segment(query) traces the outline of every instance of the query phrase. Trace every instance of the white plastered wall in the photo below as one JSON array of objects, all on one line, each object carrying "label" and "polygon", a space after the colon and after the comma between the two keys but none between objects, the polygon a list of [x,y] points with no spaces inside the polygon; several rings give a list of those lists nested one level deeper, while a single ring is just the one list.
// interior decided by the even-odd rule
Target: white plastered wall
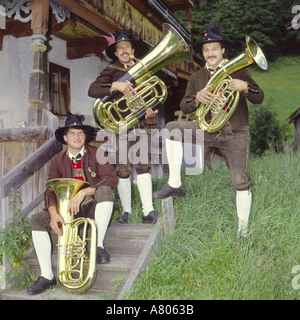
[{"label": "white plastered wall", "polygon": [[[32,43],[31,37],[15,38],[11,36],[5,36],[3,40],[3,49],[0,53],[0,128],[13,128],[22,126],[26,126],[27,118],[27,112],[29,107],[28,96],[30,74],[33,64],[33,53],[30,47]],[[97,77],[100,73],[109,63],[105,61],[101,61],[98,57],[94,56],[78,59],[68,60],[66,57],[66,42],[52,35],[45,44],[48,50],[44,52],[46,92],[45,90],[45,108],[50,110],[48,89],[49,87],[48,79],[49,61],[69,69],[70,69],[71,112],[85,115],[85,123],[95,125],[92,112],[94,99],[87,96],[88,87]]]},{"label": "white plastered wall", "polygon": [[33,53],[30,48],[31,40],[30,38],[15,38],[11,36],[5,36],[3,40],[3,49],[0,53],[0,128],[11,128],[24,126],[27,121],[27,111],[29,106],[28,97],[29,79],[33,61]]},{"label": "white plastered wall", "polygon": [[95,126],[92,110],[93,108],[94,98],[90,98],[87,93],[90,85],[98,76],[101,72],[109,64],[105,61],[101,61],[98,57],[94,56],[78,59],[67,60],[66,55],[66,42],[58,38],[52,36],[49,40],[49,47],[52,49],[48,51],[48,61],[70,69],[70,81],[71,103],[71,112],[83,114],[85,115],[85,123]]}]

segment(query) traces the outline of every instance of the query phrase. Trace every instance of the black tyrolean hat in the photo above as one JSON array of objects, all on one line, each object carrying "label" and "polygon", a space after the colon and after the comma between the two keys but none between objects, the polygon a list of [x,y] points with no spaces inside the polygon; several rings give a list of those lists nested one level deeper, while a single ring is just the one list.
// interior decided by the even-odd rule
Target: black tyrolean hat
[{"label": "black tyrolean hat", "polygon": [[202,53],[202,47],[205,43],[218,42],[222,43],[225,47],[229,48],[232,44],[232,40],[223,39],[220,33],[223,29],[223,28],[219,23],[215,22],[212,22],[206,26],[202,27],[208,32],[204,34],[204,38],[199,42],[194,45],[194,50],[200,53]]},{"label": "black tyrolean hat", "polygon": [[135,50],[135,54],[138,58],[142,54],[147,50],[146,44],[142,41],[138,39],[136,39],[130,36],[128,31],[126,30],[121,30],[121,31],[110,33],[110,36],[105,36],[108,42],[108,46],[105,51],[107,56],[112,60],[116,60],[117,58],[115,54],[116,48],[116,44],[122,41],[129,41],[133,44],[132,45]]},{"label": "black tyrolean hat", "polygon": [[86,138],[85,144],[86,143],[87,143],[93,138],[95,131],[95,130],[92,126],[86,125],[85,125],[81,122],[84,121],[84,116],[75,114],[69,113],[67,118],[65,122],[65,126],[57,129],[55,132],[55,136],[57,140],[63,144],[67,144],[66,143],[63,138],[63,136],[68,128],[72,128],[81,129],[85,132]]}]

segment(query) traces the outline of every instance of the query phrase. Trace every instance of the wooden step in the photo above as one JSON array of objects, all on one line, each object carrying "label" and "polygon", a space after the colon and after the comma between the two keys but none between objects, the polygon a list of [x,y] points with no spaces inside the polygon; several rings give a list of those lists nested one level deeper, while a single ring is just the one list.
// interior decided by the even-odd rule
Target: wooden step
[{"label": "wooden step", "polygon": [[[133,224],[112,224],[108,229],[104,244],[105,249],[110,255],[110,263],[106,264],[97,265],[98,271],[96,282],[88,292],[79,295],[69,293],[58,286],[41,294],[32,296],[28,295],[25,290],[17,291],[10,290],[0,294],[0,299],[24,299],[33,300],[56,299],[116,299],[122,289],[153,230],[153,225]],[[36,276],[40,275],[40,270],[34,248],[30,254],[26,261],[31,267]],[[53,247],[52,257],[53,272],[57,274],[57,236],[52,233],[51,236]]]}]

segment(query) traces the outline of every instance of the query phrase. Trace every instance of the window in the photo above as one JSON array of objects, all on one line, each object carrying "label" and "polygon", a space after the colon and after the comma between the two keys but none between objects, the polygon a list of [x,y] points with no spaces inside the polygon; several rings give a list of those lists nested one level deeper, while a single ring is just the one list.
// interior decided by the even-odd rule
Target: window
[{"label": "window", "polygon": [[70,70],[61,66],[57,65],[53,63],[50,63],[50,104],[53,114],[65,116],[70,110]]}]

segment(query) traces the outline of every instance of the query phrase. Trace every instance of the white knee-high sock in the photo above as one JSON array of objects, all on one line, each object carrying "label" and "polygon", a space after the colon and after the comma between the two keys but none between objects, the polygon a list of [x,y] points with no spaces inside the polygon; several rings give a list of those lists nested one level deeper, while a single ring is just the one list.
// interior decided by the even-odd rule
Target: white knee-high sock
[{"label": "white knee-high sock", "polygon": [[182,142],[178,141],[175,141],[168,139],[165,140],[167,159],[168,157],[169,171],[169,178],[168,183],[170,187],[176,188],[180,187],[182,183],[181,182],[181,169],[183,154],[183,149]]},{"label": "white knee-high sock", "polygon": [[104,248],[103,242],[105,237],[109,222],[112,214],[113,206],[113,202],[109,201],[104,201],[106,202],[101,202],[96,205],[95,212],[95,220],[97,227],[97,246]]},{"label": "white knee-high sock", "polygon": [[249,190],[241,191],[236,191],[236,201],[238,220],[238,233],[237,231],[238,236],[240,236],[247,237],[248,229],[248,222],[250,214],[251,207],[252,195],[250,188]]},{"label": "white knee-high sock", "polygon": [[131,211],[131,182],[130,178],[119,178],[118,187],[118,191],[120,198],[123,210],[123,212],[128,212],[130,215]]},{"label": "white knee-high sock", "polygon": [[32,236],[33,242],[37,256],[41,271],[41,276],[49,280],[52,280],[54,276],[52,269],[51,256],[51,241],[48,232],[44,231],[32,231]]},{"label": "white knee-high sock", "polygon": [[149,173],[146,173],[142,174],[138,174],[137,177],[137,185],[142,203],[144,216],[147,216],[150,212],[154,210],[153,206],[152,195],[152,183],[151,174]]}]

